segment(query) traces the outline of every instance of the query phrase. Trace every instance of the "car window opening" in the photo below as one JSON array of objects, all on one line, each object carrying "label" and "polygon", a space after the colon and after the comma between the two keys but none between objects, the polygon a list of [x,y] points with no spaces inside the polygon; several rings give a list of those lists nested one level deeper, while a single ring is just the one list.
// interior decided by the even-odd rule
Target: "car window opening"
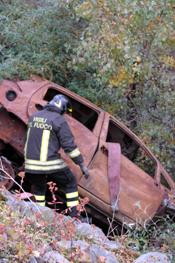
[{"label": "car window opening", "polygon": [[151,176],[154,177],[155,173],[155,164],[152,160],[144,150],[144,149],[139,146],[132,138],[117,126],[114,122],[110,121],[109,122],[108,132],[107,135],[106,142],[110,142],[119,143],[121,147],[121,153],[134,163]]},{"label": "car window opening", "polygon": [[170,186],[165,178],[161,172],[161,181],[160,181],[163,186],[167,188],[167,189],[171,191],[171,187]]},{"label": "car window opening", "polygon": [[80,102],[74,99],[66,94],[59,92],[53,88],[49,88],[43,99],[49,102],[50,102],[55,95],[60,94],[66,95],[70,100],[71,102],[73,111],[72,116],[74,118],[81,123],[90,130],[92,131],[97,121],[98,117],[98,113]]}]

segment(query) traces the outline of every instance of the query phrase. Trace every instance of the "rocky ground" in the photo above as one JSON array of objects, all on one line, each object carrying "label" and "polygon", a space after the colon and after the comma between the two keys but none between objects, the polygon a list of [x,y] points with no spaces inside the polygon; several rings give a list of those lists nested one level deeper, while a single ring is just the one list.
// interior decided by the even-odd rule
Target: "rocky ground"
[{"label": "rocky ground", "polygon": [[[164,263],[171,262],[169,258],[164,253],[156,252],[152,252],[141,255],[137,250],[124,245],[119,242],[114,240],[112,241],[107,238],[100,228],[89,224],[77,222],[66,216],[59,216],[59,214],[55,214],[54,211],[49,208],[41,206],[35,203],[22,201],[14,197],[9,191],[0,189],[0,193],[2,194],[0,202],[0,255],[0,262],[21,262],[38,263],[77,262],[90,262],[99,263],[103,262],[110,263],[132,263],[130,262],[139,263]],[[27,227],[33,227],[33,224],[38,234],[38,239],[34,235]],[[48,236],[48,231],[43,232],[43,228],[48,228],[48,223],[52,230]],[[17,239],[13,239],[13,244],[10,240],[16,233],[17,231],[18,233]],[[9,221],[10,216],[15,217],[16,222]],[[54,224],[55,220],[59,220],[59,227]],[[16,242],[15,248],[8,248]],[[40,237],[41,232],[44,238],[42,240]],[[8,215],[5,215],[4,211],[8,211]],[[32,235],[33,235],[33,243],[31,245]],[[20,222],[21,226],[20,228],[17,222]],[[38,242],[39,237],[40,238],[40,244]],[[33,246],[36,241],[36,247]],[[45,242],[45,234],[47,239]]]}]

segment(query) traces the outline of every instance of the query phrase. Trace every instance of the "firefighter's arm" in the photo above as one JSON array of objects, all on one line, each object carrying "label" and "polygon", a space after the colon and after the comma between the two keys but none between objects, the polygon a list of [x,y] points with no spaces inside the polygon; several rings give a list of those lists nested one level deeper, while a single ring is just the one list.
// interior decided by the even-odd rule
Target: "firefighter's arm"
[{"label": "firefighter's arm", "polygon": [[74,142],[74,137],[67,122],[63,122],[60,128],[58,136],[59,136],[59,138],[60,144],[63,149],[68,156],[74,161],[74,163],[80,166],[80,168],[85,176],[86,180],[89,176],[89,174],[88,170],[84,164],[84,160],[83,157],[80,152],[77,146]]},{"label": "firefighter's arm", "polygon": [[83,163],[84,161],[84,160],[77,146],[74,142],[74,137],[69,127],[67,122],[63,122],[60,127],[58,135],[58,137],[60,144],[61,147],[69,157],[70,158],[72,159],[75,164],[79,165]]}]

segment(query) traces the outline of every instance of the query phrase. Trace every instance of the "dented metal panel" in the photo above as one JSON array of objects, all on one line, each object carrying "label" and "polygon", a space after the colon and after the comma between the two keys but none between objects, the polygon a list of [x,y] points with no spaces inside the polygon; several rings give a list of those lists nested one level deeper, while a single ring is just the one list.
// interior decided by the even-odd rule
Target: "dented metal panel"
[{"label": "dented metal panel", "polygon": [[160,184],[156,184],[153,178],[152,178],[137,166],[129,160],[124,156],[122,156],[121,161],[121,175],[120,179],[119,210],[126,215],[134,220],[134,221],[138,220],[146,221],[144,220],[150,221],[147,215],[153,216],[158,209],[161,204],[165,191],[164,187]]},{"label": "dented metal panel", "polygon": [[[77,179],[80,196],[86,197],[90,200],[86,210],[95,218],[104,222],[106,217],[113,218],[114,222],[123,223],[132,223],[140,221],[150,221],[156,213],[162,214],[168,212],[175,213],[175,184],[169,175],[162,166],[157,159],[141,140],[124,125],[112,116],[88,101],[72,92],[54,83],[48,81],[44,81],[40,78],[33,75],[31,80],[14,82],[4,80],[0,86],[0,127],[0,156],[4,164],[9,172],[14,178],[22,168],[21,163],[23,160],[24,140],[28,118],[35,112],[39,110],[57,94],[63,94],[69,97],[71,101],[73,109],[73,116],[66,115],[66,118],[73,133],[77,144],[85,160],[85,164],[88,168],[90,175],[87,181],[83,176],[79,166],[75,165],[67,156],[62,149],[60,150],[61,156],[70,167]],[[150,174],[137,166],[134,162],[135,155],[139,154],[137,149],[141,149],[153,161],[154,174]],[[5,182],[3,178],[4,174],[0,168],[1,185],[5,184],[7,188],[11,187],[10,181]],[[167,183],[168,187],[162,184],[161,179],[162,175]],[[117,205],[114,210],[115,203]]]}]

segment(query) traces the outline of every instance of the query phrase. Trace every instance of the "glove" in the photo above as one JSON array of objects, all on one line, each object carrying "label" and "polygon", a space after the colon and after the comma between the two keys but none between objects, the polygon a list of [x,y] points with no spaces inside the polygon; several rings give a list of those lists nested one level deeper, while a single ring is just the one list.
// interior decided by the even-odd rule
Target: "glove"
[{"label": "glove", "polygon": [[82,171],[85,176],[86,180],[87,178],[88,180],[89,174],[88,170],[84,164],[80,164],[82,165],[79,165]]}]

